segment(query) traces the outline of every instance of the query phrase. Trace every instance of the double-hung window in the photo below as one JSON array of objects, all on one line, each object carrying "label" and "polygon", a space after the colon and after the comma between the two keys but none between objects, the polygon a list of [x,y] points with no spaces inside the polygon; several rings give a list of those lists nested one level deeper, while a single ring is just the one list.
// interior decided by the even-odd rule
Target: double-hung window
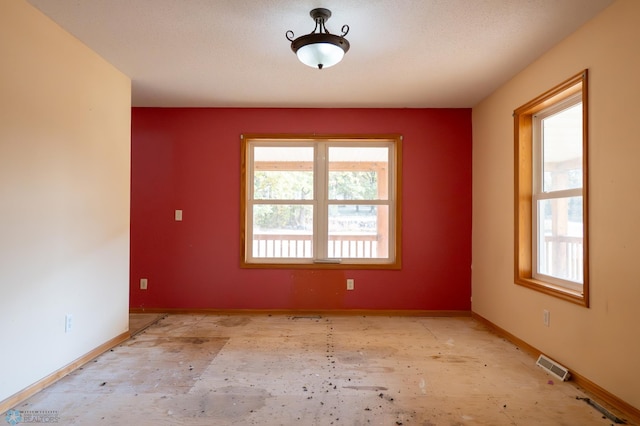
[{"label": "double-hung window", "polygon": [[516,283],[524,285],[583,305],[588,306],[587,182],[587,70],[515,110],[516,194],[515,218],[516,228]]},{"label": "double-hung window", "polygon": [[242,172],[241,209],[242,217],[241,262],[243,267],[381,268],[400,268],[400,242],[399,179],[401,140],[399,136],[372,136],[344,137],[245,135],[242,139]]}]

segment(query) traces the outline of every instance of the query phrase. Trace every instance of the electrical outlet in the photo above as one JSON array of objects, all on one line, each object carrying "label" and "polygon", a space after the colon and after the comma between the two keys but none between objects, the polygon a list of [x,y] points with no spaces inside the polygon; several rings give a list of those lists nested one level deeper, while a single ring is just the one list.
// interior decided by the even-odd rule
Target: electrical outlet
[{"label": "electrical outlet", "polygon": [[354,290],[354,279],[348,279],[346,280],[347,290]]},{"label": "electrical outlet", "polygon": [[550,314],[549,310],[544,309],[543,312],[543,322],[544,326],[549,327],[550,325]]},{"label": "electrical outlet", "polygon": [[69,333],[71,331],[73,323],[73,315],[71,314],[66,314],[65,319],[65,333]]},{"label": "electrical outlet", "polygon": [[145,278],[141,278],[143,279],[140,279],[140,289],[145,290],[147,289],[148,281],[149,280]]}]

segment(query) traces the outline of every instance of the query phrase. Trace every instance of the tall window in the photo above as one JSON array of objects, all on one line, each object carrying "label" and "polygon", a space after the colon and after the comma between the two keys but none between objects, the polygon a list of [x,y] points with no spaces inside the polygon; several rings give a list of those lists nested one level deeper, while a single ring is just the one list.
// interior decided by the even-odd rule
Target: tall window
[{"label": "tall window", "polygon": [[242,267],[400,268],[400,244],[399,177],[401,141],[399,136],[365,137],[304,137],[249,135],[242,137],[243,176],[242,181]]},{"label": "tall window", "polygon": [[588,307],[587,181],[587,70],[577,75],[521,107],[515,110],[516,198],[516,283],[530,287]]}]

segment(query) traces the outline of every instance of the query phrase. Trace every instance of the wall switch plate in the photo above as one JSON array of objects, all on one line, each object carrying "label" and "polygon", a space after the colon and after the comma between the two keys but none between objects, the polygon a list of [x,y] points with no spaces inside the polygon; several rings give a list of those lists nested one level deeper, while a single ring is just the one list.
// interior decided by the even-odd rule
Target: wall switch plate
[{"label": "wall switch plate", "polygon": [[71,331],[73,323],[73,315],[71,314],[66,314],[65,317],[65,333],[69,333]]},{"label": "wall switch plate", "polygon": [[175,221],[182,221],[183,219],[183,211],[181,210],[175,210]]},{"label": "wall switch plate", "polygon": [[148,281],[149,280],[145,278],[141,278],[143,279],[140,279],[140,289],[145,290],[147,289]]},{"label": "wall switch plate", "polygon": [[354,279],[348,279],[346,280],[347,290],[354,290]]},{"label": "wall switch plate", "polygon": [[549,327],[550,325],[550,314],[549,310],[545,310],[547,309],[543,310],[543,322],[544,326]]}]

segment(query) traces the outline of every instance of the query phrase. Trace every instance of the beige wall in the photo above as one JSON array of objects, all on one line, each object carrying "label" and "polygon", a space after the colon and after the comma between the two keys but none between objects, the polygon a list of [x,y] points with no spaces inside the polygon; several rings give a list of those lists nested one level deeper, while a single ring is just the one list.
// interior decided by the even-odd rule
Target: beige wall
[{"label": "beige wall", "polygon": [[[640,408],[640,329],[638,322],[640,311],[640,280],[637,269],[640,251],[640,0],[619,0],[601,14],[536,61],[473,109],[473,311],[542,351],[635,407]],[[589,68],[590,150],[590,246],[591,308],[587,309],[514,284],[514,224],[513,110],[585,68]],[[543,326],[543,308],[550,311],[550,327]]]},{"label": "beige wall", "polygon": [[[124,332],[128,330],[128,296],[130,149],[130,80],[23,0],[0,1],[0,181],[0,335],[2,339],[0,354],[0,402]],[[65,334],[64,320],[67,313],[74,315],[72,332]]]}]

